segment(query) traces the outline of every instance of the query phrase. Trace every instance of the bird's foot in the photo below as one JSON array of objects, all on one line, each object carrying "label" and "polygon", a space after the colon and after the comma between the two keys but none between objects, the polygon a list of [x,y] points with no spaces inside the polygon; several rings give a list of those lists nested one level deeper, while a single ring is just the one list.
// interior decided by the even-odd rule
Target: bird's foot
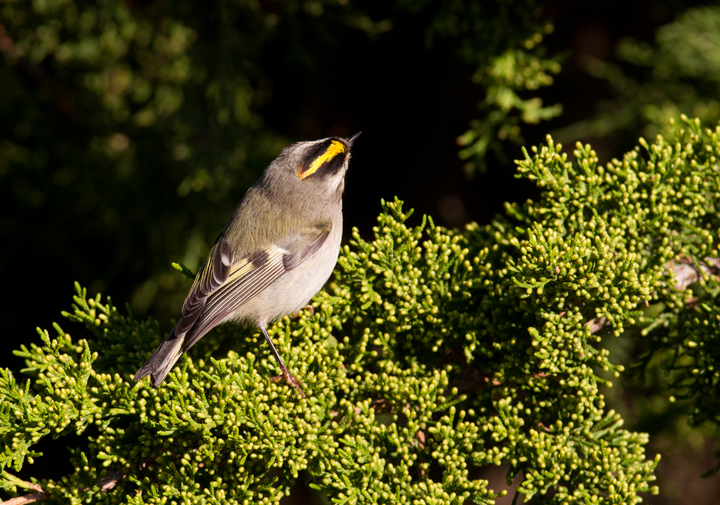
[{"label": "bird's foot", "polygon": [[307,397],[306,396],[302,388],[303,384],[300,380],[291,374],[287,368],[282,368],[282,375],[276,376],[271,378],[271,382],[277,382],[281,380],[285,380],[289,385],[295,388],[303,399]]}]

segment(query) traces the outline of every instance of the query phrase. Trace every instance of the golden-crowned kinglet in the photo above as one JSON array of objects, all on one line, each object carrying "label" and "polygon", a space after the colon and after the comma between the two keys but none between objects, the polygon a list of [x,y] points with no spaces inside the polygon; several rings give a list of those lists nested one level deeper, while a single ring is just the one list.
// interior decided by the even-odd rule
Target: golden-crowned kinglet
[{"label": "golden-crowned kinglet", "polygon": [[136,382],[150,374],[152,387],[159,387],[179,357],[215,326],[227,321],[252,322],[259,327],[270,346],[282,372],[273,381],[284,379],[305,398],[301,382],[290,373],[268,335],[266,324],[280,317],[299,311],[321,288],[332,273],[338,257],[342,234],[342,197],[351,148],[359,133],[348,139],[333,137],[315,141],[296,143],[286,148],[266,169],[262,176],[247,192],[213,246],[183,305],[181,318],[166,339],[135,375]]}]

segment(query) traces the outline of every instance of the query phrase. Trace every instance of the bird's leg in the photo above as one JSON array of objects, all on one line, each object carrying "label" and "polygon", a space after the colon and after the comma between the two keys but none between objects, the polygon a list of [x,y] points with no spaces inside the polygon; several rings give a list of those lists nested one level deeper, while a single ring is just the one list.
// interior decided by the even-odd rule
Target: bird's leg
[{"label": "bird's leg", "polygon": [[261,326],[260,328],[265,338],[270,346],[272,352],[281,369],[281,375],[270,378],[273,383],[283,379],[290,385],[296,389],[302,398],[307,398],[302,388],[302,382],[291,374],[275,347],[265,327]]}]

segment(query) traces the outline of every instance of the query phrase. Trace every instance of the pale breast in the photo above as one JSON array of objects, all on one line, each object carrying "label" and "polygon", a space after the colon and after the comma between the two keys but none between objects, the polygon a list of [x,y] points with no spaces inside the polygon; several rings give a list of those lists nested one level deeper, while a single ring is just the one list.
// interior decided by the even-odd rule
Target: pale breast
[{"label": "pale breast", "polygon": [[333,271],[337,261],[342,237],[342,221],[334,223],[328,238],[319,251],[299,266],[289,271],[243,306],[229,319],[248,320],[262,326],[273,320],[298,311],[320,290],[329,278]]}]

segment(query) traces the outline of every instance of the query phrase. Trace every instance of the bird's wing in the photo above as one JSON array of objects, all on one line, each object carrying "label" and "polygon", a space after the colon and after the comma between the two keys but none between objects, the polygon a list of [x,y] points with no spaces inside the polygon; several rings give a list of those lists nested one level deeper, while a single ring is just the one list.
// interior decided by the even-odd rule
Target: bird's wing
[{"label": "bird's wing", "polygon": [[300,265],[319,250],[327,239],[333,224],[329,221],[317,224],[287,238],[280,243],[240,258],[234,258],[228,246],[221,240],[216,245],[202,271],[197,277],[182,309],[182,315],[175,330],[178,335],[188,332],[183,345],[183,351],[188,349],[207,332],[287,272]]}]

